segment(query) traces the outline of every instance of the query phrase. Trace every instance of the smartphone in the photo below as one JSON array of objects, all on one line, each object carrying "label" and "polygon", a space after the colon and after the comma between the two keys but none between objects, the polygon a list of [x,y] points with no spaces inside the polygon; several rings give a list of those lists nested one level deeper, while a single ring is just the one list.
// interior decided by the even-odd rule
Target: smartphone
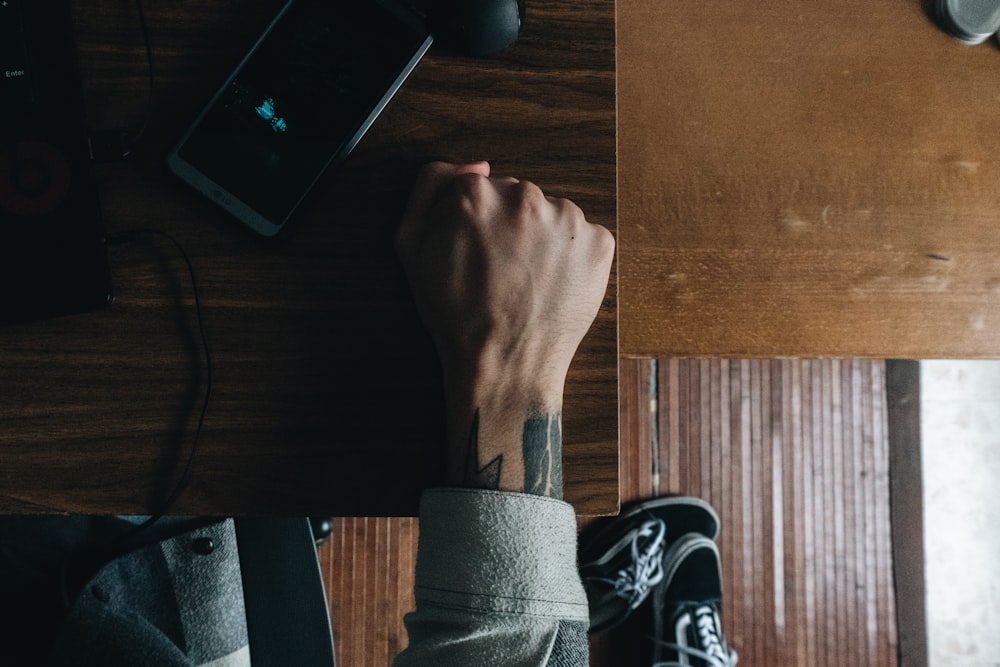
[{"label": "smartphone", "polygon": [[432,44],[432,38],[420,18],[406,7],[391,0],[290,0],[167,156],[168,169],[262,236],[276,237],[324,171],[345,160]]}]

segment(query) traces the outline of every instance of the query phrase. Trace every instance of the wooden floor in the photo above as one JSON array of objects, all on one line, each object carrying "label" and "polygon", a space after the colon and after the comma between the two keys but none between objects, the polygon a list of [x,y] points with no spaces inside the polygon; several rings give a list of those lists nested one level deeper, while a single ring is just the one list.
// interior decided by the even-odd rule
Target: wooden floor
[{"label": "wooden floor", "polygon": [[403,615],[415,608],[413,590],[418,531],[417,518],[335,518],[331,536],[320,548],[320,560],[327,586],[338,667],[386,667],[407,644],[407,636],[402,621]]},{"label": "wooden floor", "polygon": [[[712,502],[723,521],[719,537],[724,573],[724,628],[743,665],[895,666],[897,639],[889,514],[889,454],[886,418],[885,363],[873,361],[775,361],[623,360],[621,368],[622,501],[671,493],[695,495]],[[338,665],[347,666],[386,666],[407,641],[401,617],[413,607],[412,578],[418,528],[415,519],[336,519],[333,536],[321,549],[337,646]],[[592,665],[614,665],[614,637],[600,636],[592,640]]]}]

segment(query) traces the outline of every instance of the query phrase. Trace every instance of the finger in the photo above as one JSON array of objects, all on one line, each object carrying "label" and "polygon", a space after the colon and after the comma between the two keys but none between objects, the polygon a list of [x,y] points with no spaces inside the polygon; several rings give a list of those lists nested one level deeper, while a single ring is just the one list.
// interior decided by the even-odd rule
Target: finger
[{"label": "finger", "polygon": [[469,173],[475,173],[489,178],[490,170],[490,164],[484,161],[461,165],[440,162],[432,162],[422,168],[416,180],[402,219],[402,226],[414,226],[424,219],[443,189],[457,176]]},{"label": "finger", "polygon": [[511,177],[494,177],[490,180],[499,185],[517,185],[520,181],[519,179]]},{"label": "finger", "polygon": [[462,165],[439,162],[433,162],[426,165],[421,169],[417,177],[395,237],[396,252],[402,259],[412,249],[423,223],[444,189],[459,175],[467,173],[476,173],[488,178],[490,171],[490,166],[488,162],[484,161]]}]

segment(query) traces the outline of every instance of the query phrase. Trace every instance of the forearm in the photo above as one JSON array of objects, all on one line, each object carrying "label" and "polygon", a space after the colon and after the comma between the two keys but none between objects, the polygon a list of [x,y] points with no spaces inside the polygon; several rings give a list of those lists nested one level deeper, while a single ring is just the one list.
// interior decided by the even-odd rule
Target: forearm
[{"label": "forearm", "polygon": [[532,493],[557,498],[562,496],[561,422],[563,387],[574,353],[597,314],[606,291],[614,250],[614,238],[605,228],[588,223],[581,209],[567,200],[549,197],[532,183],[509,178],[491,179],[488,163],[459,166],[434,163],[421,171],[396,238],[404,268],[411,277],[416,305],[436,343],[442,364],[448,410],[449,482],[454,485]]},{"label": "forearm", "polygon": [[422,503],[416,591],[417,611],[406,619],[412,643],[399,664],[467,665],[471,664],[586,665],[588,609],[576,567],[576,523],[572,507],[561,501],[563,495],[561,414],[565,379],[575,351],[601,306],[614,254],[614,239],[605,228],[588,223],[580,209],[566,200],[548,197],[532,183],[509,178],[491,178],[488,163],[460,166],[433,163],[421,171],[396,238],[402,264],[411,280],[416,305],[436,344],[442,364],[448,423],[448,483],[454,488],[429,492]]}]

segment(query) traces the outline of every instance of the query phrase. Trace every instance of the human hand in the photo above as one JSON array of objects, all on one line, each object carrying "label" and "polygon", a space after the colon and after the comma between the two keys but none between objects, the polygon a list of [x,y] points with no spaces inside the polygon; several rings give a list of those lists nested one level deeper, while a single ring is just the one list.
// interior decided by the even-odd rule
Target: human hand
[{"label": "human hand", "polygon": [[[554,465],[561,465],[560,415],[565,378],[576,349],[594,320],[605,294],[614,251],[614,239],[606,228],[588,223],[580,209],[567,200],[547,197],[532,183],[510,178],[491,178],[488,163],[462,165],[431,163],[420,172],[397,235],[397,250],[410,281],[417,307],[437,346],[442,364],[448,410],[451,482],[515,490],[532,490],[536,478],[547,495],[562,495],[553,476]],[[539,432],[540,463],[548,472],[534,470],[535,454],[526,439],[533,429]]]}]

